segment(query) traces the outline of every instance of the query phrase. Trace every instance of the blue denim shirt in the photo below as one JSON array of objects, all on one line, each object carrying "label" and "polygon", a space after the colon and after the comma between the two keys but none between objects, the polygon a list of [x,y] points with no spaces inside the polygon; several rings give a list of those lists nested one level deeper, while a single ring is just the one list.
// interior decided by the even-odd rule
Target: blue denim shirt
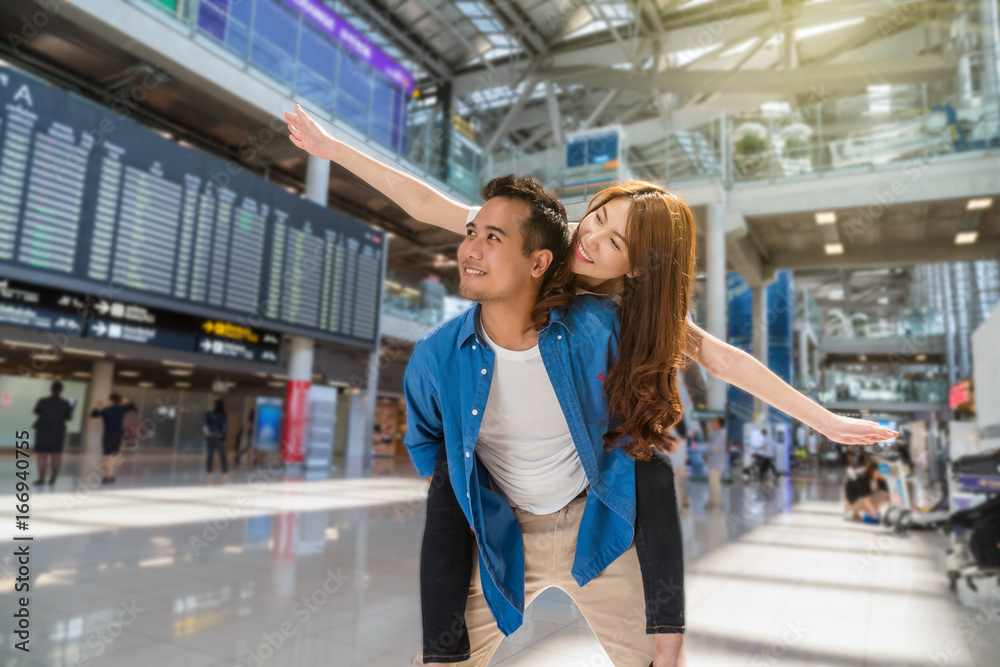
[{"label": "blue denim shirt", "polygon": [[[491,488],[489,474],[475,452],[480,427],[491,387],[495,353],[479,339],[476,330],[477,305],[458,317],[438,327],[417,343],[405,373],[404,386],[409,419],[404,443],[421,476],[432,476],[441,443],[445,444],[451,481],[457,498],[475,534],[479,549],[481,578],[485,597],[502,633],[509,635],[522,625],[524,606],[524,549],[517,519],[507,500]],[[634,461],[620,448],[605,452],[602,441],[610,420],[602,382],[617,350],[618,312],[614,304],[594,296],[580,296],[566,312],[554,314],[549,325],[539,332],[540,355],[567,422],[590,486],[578,537],[572,576],[582,587],[629,548],[633,540],[635,510]]]}]

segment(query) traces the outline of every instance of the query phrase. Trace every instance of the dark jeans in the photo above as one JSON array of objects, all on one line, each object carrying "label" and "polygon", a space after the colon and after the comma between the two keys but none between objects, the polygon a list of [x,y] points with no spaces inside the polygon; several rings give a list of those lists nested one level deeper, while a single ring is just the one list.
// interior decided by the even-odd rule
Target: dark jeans
[{"label": "dark jeans", "polygon": [[774,464],[773,458],[760,455],[755,455],[757,462],[760,480],[763,481],[769,471],[774,478],[778,478],[778,472]]},{"label": "dark jeans", "polygon": [[213,471],[213,464],[214,454],[217,450],[221,461],[221,469],[223,474],[228,473],[228,464],[226,450],[226,442],[220,438],[212,437],[207,437],[207,472],[211,474]]},{"label": "dark jeans", "polygon": [[450,663],[468,660],[471,655],[470,642],[465,622],[465,611],[472,577],[474,538],[467,520],[456,498],[449,476],[444,445],[440,450],[428,495],[427,515],[421,550],[420,581],[423,630],[423,657],[425,663],[434,662]]},{"label": "dark jeans", "polygon": [[[426,524],[421,551],[420,579],[423,628],[423,662],[460,662],[469,659],[471,648],[464,618],[472,573],[474,538],[453,491],[442,445],[428,495]],[[646,605],[646,634],[684,633],[684,589],[683,546],[673,470],[667,461],[636,461],[636,493],[637,507],[635,545],[640,564]]]}]

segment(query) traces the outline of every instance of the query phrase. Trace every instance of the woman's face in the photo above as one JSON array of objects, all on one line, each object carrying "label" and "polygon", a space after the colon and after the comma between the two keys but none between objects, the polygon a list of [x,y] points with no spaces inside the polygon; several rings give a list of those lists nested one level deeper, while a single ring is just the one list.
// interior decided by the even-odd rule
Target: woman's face
[{"label": "woman's face", "polygon": [[631,265],[628,249],[625,241],[628,209],[631,201],[624,197],[618,197],[591,213],[581,220],[576,235],[577,241],[570,253],[571,270],[583,279],[583,285],[593,286],[611,280],[619,279],[630,271]]}]

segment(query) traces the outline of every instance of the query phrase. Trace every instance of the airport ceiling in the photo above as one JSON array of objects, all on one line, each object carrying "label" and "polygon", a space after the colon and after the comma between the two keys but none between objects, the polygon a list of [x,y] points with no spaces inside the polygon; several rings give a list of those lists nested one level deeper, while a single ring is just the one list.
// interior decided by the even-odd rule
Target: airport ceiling
[{"label": "airport ceiling", "polygon": [[[954,76],[947,49],[956,23],[974,3],[946,2],[901,3],[893,0],[776,0],[731,2],[692,0],[327,0],[328,4],[414,71],[421,92],[429,97],[449,85],[456,112],[470,119],[484,148],[529,150],[550,143],[559,133],[612,123],[626,126],[669,116],[674,129],[699,124],[720,112],[738,113],[779,98],[793,103],[818,80],[831,92],[862,92],[868,83],[919,83]],[[151,71],[152,65],[137,58],[126,45],[114,43],[55,14],[43,30],[15,53],[3,43],[0,55],[41,75],[54,77],[87,97],[107,103]],[[169,74],[135,112],[137,118],[164,133],[227,159],[240,159],[239,145],[258,131],[261,122],[230,103],[206,99],[197,82]],[[454,278],[452,260],[459,236],[418,223],[379,193],[334,164],[331,178],[330,205],[392,233],[391,254],[400,272]],[[762,255],[802,259],[820,231],[807,216],[784,216],[780,219],[748,219],[751,232],[764,247]],[[282,138],[265,146],[245,167],[290,190],[301,191],[306,173],[303,153]],[[944,203],[923,208],[897,206],[880,232],[886,238],[911,235],[925,226],[917,216],[944,210],[949,221],[962,215]],[[5,0],[0,7],[0,35],[20,30],[21,19],[39,7],[29,0]],[[648,131],[646,141],[629,144],[631,163],[655,159],[664,134]],[[996,235],[996,208],[982,224]],[[925,235],[920,240],[931,244],[938,238]],[[876,243],[871,235],[857,243]]]}]

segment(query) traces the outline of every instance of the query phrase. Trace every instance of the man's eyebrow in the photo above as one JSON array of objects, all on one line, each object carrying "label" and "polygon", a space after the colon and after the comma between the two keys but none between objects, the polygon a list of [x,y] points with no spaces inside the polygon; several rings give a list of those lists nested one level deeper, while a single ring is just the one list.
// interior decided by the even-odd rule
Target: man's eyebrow
[{"label": "man's eyebrow", "polygon": [[502,229],[494,225],[488,225],[484,228],[488,231],[492,231],[497,233],[505,237],[509,235]]}]

